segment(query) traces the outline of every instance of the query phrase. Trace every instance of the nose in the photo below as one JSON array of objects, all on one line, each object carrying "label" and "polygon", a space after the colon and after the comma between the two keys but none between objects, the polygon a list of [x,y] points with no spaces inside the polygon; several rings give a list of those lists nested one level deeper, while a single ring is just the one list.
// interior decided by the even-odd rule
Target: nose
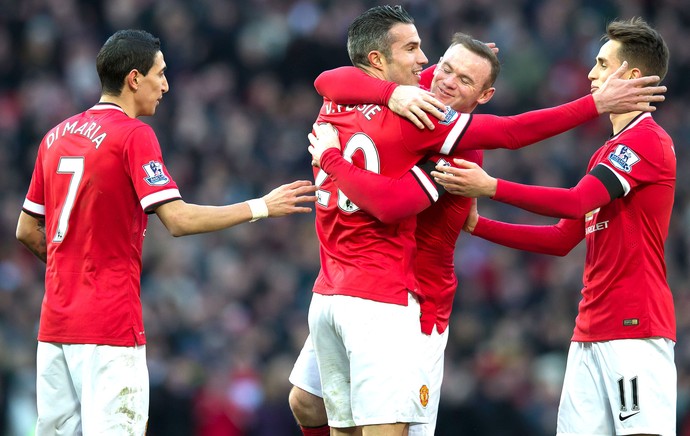
[{"label": "nose", "polygon": [[452,74],[446,74],[443,78],[443,82],[447,89],[453,89],[457,87],[456,75]]},{"label": "nose", "polygon": [[588,75],[588,79],[591,81],[595,80],[596,78],[595,74],[596,66],[596,65],[589,71]]},{"label": "nose", "polygon": [[169,89],[169,85],[167,81],[167,78],[164,78],[162,85],[162,91],[163,93],[167,93]]},{"label": "nose", "polygon": [[428,59],[425,55],[423,51],[420,48],[419,50],[419,55],[417,61],[420,65],[424,65],[428,63]]}]

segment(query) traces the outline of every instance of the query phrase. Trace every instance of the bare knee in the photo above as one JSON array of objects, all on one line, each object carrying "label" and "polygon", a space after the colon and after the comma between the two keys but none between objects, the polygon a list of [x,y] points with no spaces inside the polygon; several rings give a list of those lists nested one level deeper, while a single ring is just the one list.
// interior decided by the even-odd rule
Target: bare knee
[{"label": "bare knee", "polygon": [[306,427],[318,427],[326,425],[328,421],[323,400],[322,398],[305,391],[295,386],[293,386],[289,394],[289,405],[295,418],[299,425]]}]

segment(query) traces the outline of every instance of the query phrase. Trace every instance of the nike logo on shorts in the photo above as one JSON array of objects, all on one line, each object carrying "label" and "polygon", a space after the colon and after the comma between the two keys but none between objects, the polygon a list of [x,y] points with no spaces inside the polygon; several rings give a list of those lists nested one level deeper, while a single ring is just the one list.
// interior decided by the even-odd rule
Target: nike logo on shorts
[{"label": "nike logo on shorts", "polygon": [[624,421],[633,416],[634,416],[641,412],[639,411],[626,415],[621,414],[623,413],[619,413],[619,419],[620,421]]}]

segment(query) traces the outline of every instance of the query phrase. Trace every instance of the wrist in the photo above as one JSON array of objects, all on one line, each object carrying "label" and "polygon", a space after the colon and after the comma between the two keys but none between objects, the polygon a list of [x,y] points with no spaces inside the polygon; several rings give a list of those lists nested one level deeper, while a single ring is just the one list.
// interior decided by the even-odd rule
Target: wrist
[{"label": "wrist", "polygon": [[269,213],[267,205],[263,198],[256,199],[252,199],[246,201],[250,209],[252,216],[250,222],[254,222],[260,219],[269,217]]},{"label": "wrist", "polygon": [[500,179],[494,178],[492,178],[491,188],[490,189],[489,193],[489,197],[493,199],[496,195],[498,190],[498,184]]},{"label": "wrist", "polygon": [[319,160],[320,166],[324,171],[328,172],[327,168],[329,167],[330,163],[339,158],[342,158],[341,150],[337,148],[332,147],[323,151]]},{"label": "wrist", "polygon": [[604,101],[601,100],[600,93],[599,91],[596,92],[592,94],[591,93],[593,103],[594,103],[595,108],[596,112],[600,115],[608,112],[608,110],[604,107]]}]

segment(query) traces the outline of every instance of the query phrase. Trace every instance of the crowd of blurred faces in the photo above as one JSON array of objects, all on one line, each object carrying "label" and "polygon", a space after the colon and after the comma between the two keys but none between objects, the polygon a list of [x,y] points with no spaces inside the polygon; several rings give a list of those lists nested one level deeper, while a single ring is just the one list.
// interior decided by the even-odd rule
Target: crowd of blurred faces
[{"label": "crowd of blurred faces", "polygon": [[[144,118],[157,132],[167,166],[187,202],[224,204],[262,195],[281,183],[313,178],[306,136],[322,102],[311,83],[322,70],[350,64],[345,48],[347,27],[356,16],[380,1],[211,0],[0,0],[0,283],[0,434],[31,435],[35,417],[35,357],[37,325],[43,292],[44,266],[14,239],[16,223],[31,175],[38,144],[46,131],[65,118],[92,106],[101,95],[94,57],[107,37],[120,28],[142,28],[161,38],[170,87],[154,117]],[[291,436],[300,434],[288,409],[289,372],[307,334],[307,310],[320,261],[312,214],[245,224],[220,233],[173,239],[153,215],[145,242],[142,293],[151,384],[149,436]],[[674,138],[678,162],[677,192],[667,249],[668,276],[677,307],[678,434],[690,436],[690,259],[690,196],[688,144],[690,133],[690,7],[686,0],[413,0],[401,2],[414,17],[426,53],[432,64],[442,55],[454,31],[497,43],[502,67],[493,101],[477,110],[504,116],[562,103],[589,93],[587,73],[593,64],[608,20],[643,16],[662,33],[671,51],[667,97],[653,116]],[[566,354],[580,295],[584,250],[582,245],[562,259],[513,251],[463,234],[457,244],[456,267],[460,280],[451,326],[437,435],[510,436],[553,435]],[[491,175],[525,183],[570,187],[582,176],[589,158],[611,133],[609,120],[605,116],[573,131],[518,152],[493,151],[485,153],[485,166]],[[481,199],[478,211],[486,216],[512,222],[548,224],[556,221]]]}]

